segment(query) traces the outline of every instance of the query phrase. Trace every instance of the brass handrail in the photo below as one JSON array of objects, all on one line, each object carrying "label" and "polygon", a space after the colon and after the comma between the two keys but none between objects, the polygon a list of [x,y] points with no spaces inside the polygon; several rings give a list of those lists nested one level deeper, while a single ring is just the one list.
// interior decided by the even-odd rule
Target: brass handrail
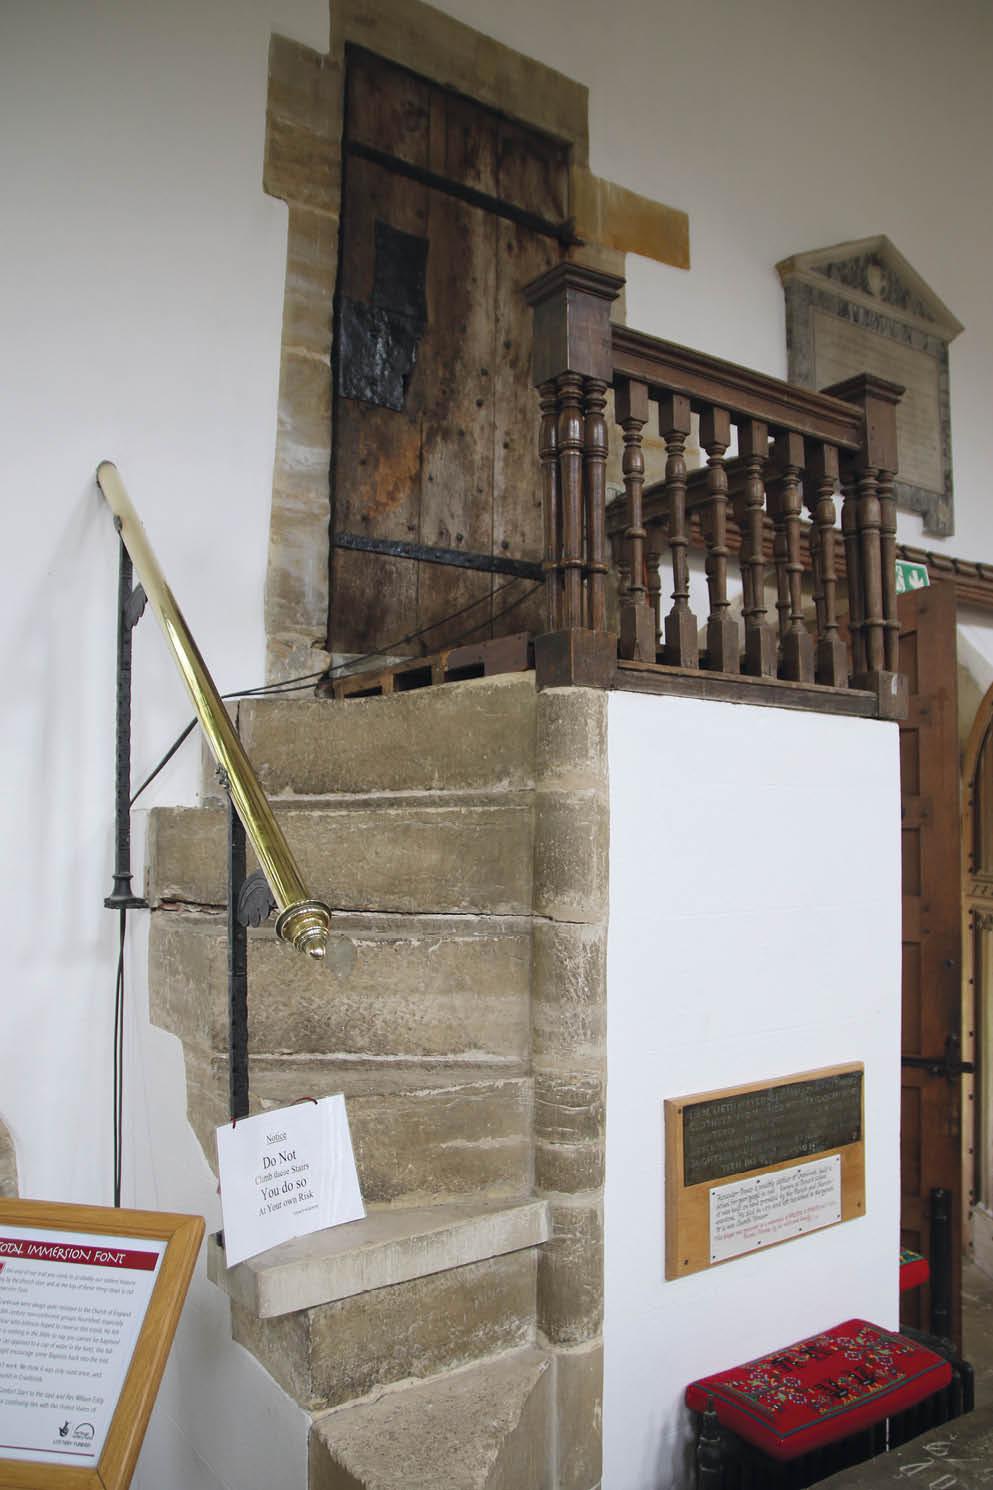
[{"label": "brass handrail", "polygon": [[330,929],[331,910],[322,902],[309,898],[291,851],[170,588],[167,584],[115,464],[104,460],[97,469],[97,482],[117,521],[118,529],[180,670],[205,737],[226,780],[227,789],[271,889],[279,912],[275,927],[277,935],[314,959],[324,958]]}]

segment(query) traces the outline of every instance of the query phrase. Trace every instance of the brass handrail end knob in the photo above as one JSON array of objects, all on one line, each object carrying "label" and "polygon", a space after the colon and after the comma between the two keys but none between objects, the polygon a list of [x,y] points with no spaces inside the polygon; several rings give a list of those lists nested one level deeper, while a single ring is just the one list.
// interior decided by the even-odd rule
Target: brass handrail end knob
[{"label": "brass handrail end knob", "polygon": [[317,960],[321,960],[325,957],[330,930],[331,912],[328,906],[318,901],[298,902],[286,908],[278,917],[275,928],[277,936],[288,942],[299,951]]}]

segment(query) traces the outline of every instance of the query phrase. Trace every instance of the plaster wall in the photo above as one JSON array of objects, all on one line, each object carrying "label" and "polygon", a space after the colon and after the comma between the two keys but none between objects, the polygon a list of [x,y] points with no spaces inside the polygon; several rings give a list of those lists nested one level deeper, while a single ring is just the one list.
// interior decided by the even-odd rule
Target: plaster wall
[{"label": "plaster wall", "polygon": [[[610,879],[607,990],[608,1081],[605,1213],[604,1490],[682,1490],[689,1485],[689,1423],[681,1402],[685,1383],[856,1315],[896,1326],[899,1231],[900,819],[897,728],[888,724],[700,701],[612,694],[609,701]],[[866,1216],[671,1282],[664,1279],[663,1100],[796,1073],[850,1061],[865,1063]]]},{"label": "plaster wall", "polygon": [[[100,458],[117,460],[166,572],[222,690],[262,681],[262,595],[269,516],[286,254],[286,208],[261,192],[269,38],[276,27],[317,48],[327,47],[328,11],[320,0],[16,0],[0,7],[0,176],[2,192],[0,483],[4,499],[3,827],[0,890],[6,911],[0,1008],[0,1115],[15,1142],[21,1195],[106,1204],[111,1200],[111,1039],[117,927],[101,900],[111,890],[116,538],[92,477]],[[231,1339],[226,1305],[201,1276],[194,1286],[135,1483],[139,1490],[259,1490],[305,1482],[306,1443],[299,1410]],[[148,1027],[143,915],[137,914],[128,951],[128,1068],[124,1203],[199,1212],[218,1225],[216,1189],[186,1123],[182,1057],[176,1040]],[[136,632],[134,780],[140,780],[191,716],[189,705],[151,617]],[[192,741],[151,791],[150,802],[192,799],[200,762]]]},{"label": "plaster wall", "polygon": [[[2,193],[0,475],[4,497],[4,807],[0,886],[7,913],[0,1012],[0,1114],[16,1145],[21,1194],[102,1203],[110,1201],[110,1067],[116,925],[100,902],[111,886],[116,550],[91,474],[101,457],[116,459],[221,689],[260,682],[264,665],[263,609],[286,261],[286,207],[262,193],[268,41],[275,30],[321,52],[329,45],[326,0],[12,0],[0,8],[0,174]],[[993,308],[986,293],[991,193],[972,189],[962,169],[990,139],[991,11],[978,0],[878,0],[870,7],[765,1],[761,16],[728,0],[699,0],[693,7],[624,0],[609,13],[587,2],[448,0],[441,8],[590,86],[592,169],[691,213],[691,272],[628,258],[630,323],[781,375],[786,371],[782,293],[772,265],[788,252],[885,230],[968,328],[951,350],[958,531],[949,547],[970,558],[993,557],[984,479],[993,458]],[[303,1483],[300,1415],[228,1338],[226,1314],[207,1285],[196,1285],[138,1478],[141,1490]],[[185,1123],[179,1046],[147,1025],[142,920],[136,916],[129,952],[127,1202],[200,1210],[216,1225],[216,1195]],[[152,621],[144,620],[136,636],[135,779],[141,778],[190,717],[182,690]],[[147,803],[193,800],[199,769],[190,744],[153,787]]]}]

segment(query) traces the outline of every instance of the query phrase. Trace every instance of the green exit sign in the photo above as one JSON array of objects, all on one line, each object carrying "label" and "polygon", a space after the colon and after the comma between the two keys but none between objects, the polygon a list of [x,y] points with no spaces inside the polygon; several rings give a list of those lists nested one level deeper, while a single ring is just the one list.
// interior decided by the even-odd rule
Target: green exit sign
[{"label": "green exit sign", "polygon": [[929,577],[926,565],[899,560],[896,563],[896,591],[898,595],[921,589],[929,586]]}]

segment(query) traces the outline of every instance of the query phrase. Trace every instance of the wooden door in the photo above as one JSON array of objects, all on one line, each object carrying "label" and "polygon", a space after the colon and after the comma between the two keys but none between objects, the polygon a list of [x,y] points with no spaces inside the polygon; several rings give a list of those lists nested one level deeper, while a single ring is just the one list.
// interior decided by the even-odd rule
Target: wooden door
[{"label": "wooden door", "polygon": [[[961,1050],[961,926],[959,778],[956,682],[955,596],[951,585],[939,583],[899,598],[900,668],[908,677],[910,704],[908,721],[900,726],[903,865],[903,951],[901,1157],[901,1224],[903,1245],[931,1257],[932,1192],[939,1188],[949,1192],[951,1275],[948,1334],[960,1341],[961,1196],[961,1077],[955,1066]],[[907,1294],[902,1301],[904,1322],[928,1327],[931,1315],[931,1288]]]},{"label": "wooden door", "polygon": [[[470,633],[473,640],[541,627],[542,595],[531,580],[398,556],[398,548],[420,547],[537,563],[543,552],[541,501],[536,450],[537,404],[530,377],[531,321],[521,288],[562,256],[553,228],[567,217],[567,149],[483,107],[366,53],[351,51],[348,60],[342,225],[336,311],[334,442],[329,648],[333,652],[429,653]],[[361,548],[369,540],[392,542],[396,556]],[[399,640],[430,626],[408,643]]]},{"label": "wooden door", "polygon": [[964,875],[963,936],[964,971],[963,982],[964,1005],[968,1021],[963,1040],[964,1054],[975,1063],[975,1074],[965,1078],[966,1114],[972,1109],[963,1156],[963,1188],[970,1201],[971,1250],[974,1260],[987,1274],[993,1274],[993,1061],[988,1057],[993,1048],[993,688],[981,701],[964,751],[962,776],[965,799],[963,805]]}]

